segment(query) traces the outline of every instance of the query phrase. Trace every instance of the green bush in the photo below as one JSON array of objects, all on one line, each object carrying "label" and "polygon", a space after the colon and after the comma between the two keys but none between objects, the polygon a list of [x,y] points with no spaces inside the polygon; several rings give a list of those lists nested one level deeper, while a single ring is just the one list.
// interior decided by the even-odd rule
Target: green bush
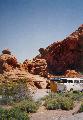
[{"label": "green bush", "polygon": [[74,101],[72,99],[65,97],[64,97],[61,102],[60,105],[61,103],[61,109],[66,110],[68,110],[73,109],[74,105]]},{"label": "green bush", "polygon": [[31,100],[32,101],[28,100],[24,100],[14,105],[14,108],[18,108],[22,111],[28,112],[29,114],[29,112],[32,113],[36,112],[38,110],[39,106],[39,104],[38,103]]},{"label": "green bush", "polygon": [[68,110],[73,109],[74,106],[74,102],[77,101],[82,101],[83,97],[83,92],[77,91],[72,91],[74,92],[59,93],[52,93],[47,96],[46,96],[43,98],[41,99],[46,102],[45,103],[44,105],[45,105],[47,109],[59,109],[59,108],[64,110]]},{"label": "green bush", "polygon": [[18,79],[15,81],[12,80],[14,79],[5,78],[3,82],[1,82],[0,87],[0,93],[1,97],[0,100],[0,104],[9,104],[10,103],[11,104],[13,102],[17,102],[22,101],[22,100],[31,98],[30,92],[28,88],[27,87],[27,80],[25,79],[19,79],[18,81]]},{"label": "green bush", "polygon": [[56,98],[50,98],[45,100],[45,104],[44,104],[47,109],[52,110],[60,109],[64,110],[68,110],[73,109],[74,105],[74,101],[72,99],[65,97],[60,96]]},{"label": "green bush", "polygon": [[83,112],[83,104],[82,102],[79,112]]},{"label": "green bush", "polygon": [[72,92],[60,93],[56,93],[52,94],[52,93],[48,95],[43,98],[42,99],[42,100],[46,100],[51,98],[55,99],[54,98],[56,99],[62,97],[64,97],[62,98],[66,97],[75,101],[79,101],[83,99],[83,92],[78,91],[74,91]]},{"label": "green bush", "polygon": [[58,103],[56,99],[49,99],[51,100],[47,100],[44,105],[45,105],[48,110],[55,110],[60,108],[60,106],[59,101]]},{"label": "green bush", "polygon": [[66,96],[64,97],[68,97],[75,101],[79,101],[83,99],[83,93],[78,91],[74,91],[72,92],[67,93],[63,94]]},{"label": "green bush", "polygon": [[24,112],[23,112],[19,109],[13,108],[9,110],[6,110],[2,108],[0,108],[0,120],[29,120],[28,114]]},{"label": "green bush", "polygon": [[40,100],[44,100],[55,99],[59,97],[62,97],[64,95],[61,93],[48,93],[50,94],[45,96]]}]

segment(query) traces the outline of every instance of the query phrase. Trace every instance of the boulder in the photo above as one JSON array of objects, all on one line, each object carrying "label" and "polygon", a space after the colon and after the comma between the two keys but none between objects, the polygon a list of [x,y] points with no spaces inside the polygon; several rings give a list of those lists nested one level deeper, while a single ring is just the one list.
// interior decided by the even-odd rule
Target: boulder
[{"label": "boulder", "polygon": [[12,53],[7,49],[6,49],[4,50],[3,50],[1,55],[0,56],[0,73],[3,73],[5,71],[9,71],[17,67],[18,67],[18,63],[16,57],[10,54]]},{"label": "boulder", "polygon": [[77,73],[75,70],[67,70],[65,73],[66,78],[67,77],[71,77],[71,78],[75,77],[79,77],[78,71]]},{"label": "boulder", "polygon": [[1,52],[4,54],[8,54],[11,55],[11,51],[9,49],[5,49]]}]

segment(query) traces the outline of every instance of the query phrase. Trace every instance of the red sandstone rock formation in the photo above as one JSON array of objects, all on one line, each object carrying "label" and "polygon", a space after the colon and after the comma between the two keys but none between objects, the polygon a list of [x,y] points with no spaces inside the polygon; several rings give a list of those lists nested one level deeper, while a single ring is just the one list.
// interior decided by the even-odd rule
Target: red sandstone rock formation
[{"label": "red sandstone rock formation", "polygon": [[[67,77],[77,77],[78,75],[77,71],[78,72],[83,72],[83,26],[82,24],[79,28],[68,37],[62,41],[60,42],[56,42],[47,47],[46,49],[42,48],[39,49],[40,55],[36,56],[32,61],[26,60],[25,60],[23,64],[18,63],[17,58],[12,55],[9,49],[6,49],[2,51],[2,55],[0,55],[0,74],[2,74],[6,75],[10,78],[15,79],[26,78],[30,80],[29,85],[32,85],[34,88],[34,85],[39,88],[45,88],[46,84],[46,83],[45,79],[41,79],[39,82],[40,77],[38,76],[38,78],[37,80],[37,76],[34,77],[34,75],[38,75],[40,75],[46,77],[48,76],[48,72],[51,74],[59,75],[63,74]],[[32,73],[33,75],[30,74],[28,72]]]},{"label": "red sandstone rock formation", "polygon": [[49,73],[54,74],[59,74],[57,75],[64,74],[66,70],[74,70],[82,72],[83,70],[83,26],[82,24],[79,28],[68,37],[62,41],[60,42],[56,42],[52,44],[45,49],[41,48],[40,50],[39,48],[40,56],[39,54],[36,58],[42,59],[46,59]]},{"label": "red sandstone rock formation", "polygon": [[33,59],[32,61],[26,60],[25,60],[23,64],[26,70],[29,70],[27,71],[35,75],[39,75],[45,77],[47,77],[47,64],[45,59]]},{"label": "red sandstone rock formation", "polygon": [[64,75],[67,77],[72,77],[70,78],[75,77],[79,77],[79,74],[74,70],[67,70]]},{"label": "red sandstone rock formation", "polygon": [[[11,53],[9,49],[4,49],[6,50],[3,50],[1,55],[0,56],[0,76],[4,76],[2,77],[6,76],[5,77],[10,79],[8,80],[17,81],[22,79],[26,79],[27,80],[27,84],[30,89],[33,90],[31,89],[42,88],[46,88],[46,79],[42,77],[31,74],[27,71],[30,71],[31,73],[38,74],[36,73],[43,75],[45,75],[44,67],[46,67],[45,60],[39,59],[41,60],[37,60],[37,59],[32,61],[31,63],[31,61],[27,61],[27,59],[24,63],[24,64],[19,63],[16,58],[15,56],[11,55]],[[33,68],[32,70],[30,67],[30,66]],[[38,68],[38,72],[37,70]],[[42,69],[42,73],[41,71]]]},{"label": "red sandstone rock formation", "polygon": [[27,73],[24,68],[22,64],[18,62],[15,56],[11,55],[11,53],[9,49],[4,49],[6,50],[3,50],[1,55],[0,56],[0,74],[2,74],[8,76],[10,78],[15,79],[26,78],[27,77]]},{"label": "red sandstone rock formation", "polygon": [[9,71],[17,67],[18,67],[18,63],[16,58],[12,55],[11,56],[11,52],[7,49],[3,50],[1,55],[0,56],[0,73],[4,73],[4,71]]}]

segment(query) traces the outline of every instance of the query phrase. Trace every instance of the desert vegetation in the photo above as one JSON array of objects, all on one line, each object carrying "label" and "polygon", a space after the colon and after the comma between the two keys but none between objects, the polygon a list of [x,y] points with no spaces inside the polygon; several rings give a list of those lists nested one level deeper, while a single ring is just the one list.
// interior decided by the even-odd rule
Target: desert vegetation
[{"label": "desert vegetation", "polygon": [[79,112],[83,112],[83,101],[79,110]]},{"label": "desert vegetation", "polygon": [[72,110],[75,106],[75,104],[80,102],[82,103],[80,108],[78,112],[83,112],[83,102],[80,101],[83,101],[83,92],[76,91],[72,91],[63,93],[48,93],[50,94],[46,96],[41,99],[39,100],[41,101],[35,101],[33,100],[29,90],[27,86],[27,81],[26,79],[22,79],[16,80],[10,79],[7,77],[2,77],[4,78],[0,78],[0,119],[3,120],[28,120],[30,119],[29,114],[32,113],[36,113],[39,108],[43,100],[43,104],[42,105],[48,110],[55,110],[59,109],[64,110]]},{"label": "desert vegetation", "polygon": [[[52,95],[52,93],[42,99],[46,102],[44,104],[46,108],[46,109],[51,110],[61,109],[64,110],[70,110],[74,108],[75,107],[75,103],[78,102],[82,101],[83,97],[83,93],[78,91],[73,91],[73,92],[59,93],[53,93]],[[81,108],[82,110],[82,107]]]},{"label": "desert vegetation", "polygon": [[31,113],[36,112],[39,106],[39,102],[34,102],[34,100],[33,100],[29,90],[27,86],[27,84],[26,79],[18,79],[20,80],[16,79],[18,80],[8,79],[7,77],[3,77],[5,78],[1,79],[0,84],[0,119],[3,120],[29,120],[28,113]]},{"label": "desert vegetation", "polygon": [[0,108],[0,120],[29,120],[28,114],[25,112],[23,112],[19,109],[14,108],[10,109],[7,110],[7,109]]}]

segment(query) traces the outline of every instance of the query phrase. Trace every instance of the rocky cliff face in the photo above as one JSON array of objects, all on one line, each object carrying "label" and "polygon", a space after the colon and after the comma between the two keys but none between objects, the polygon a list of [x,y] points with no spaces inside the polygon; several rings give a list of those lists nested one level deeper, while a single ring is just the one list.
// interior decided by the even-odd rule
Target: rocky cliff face
[{"label": "rocky cliff face", "polygon": [[34,58],[36,59],[31,60],[33,61],[29,60],[25,60],[23,63],[24,66],[27,71],[28,69],[28,72],[35,75],[39,75],[45,77],[47,77],[47,64],[45,59],[40,59]]},{"label": "rocky cliff face", "polygon": [[[27,78],[27,74],[30,73],[35,75],[39,75],[45,77],[47,77],[49,73],[57,75],[63,75],[70,76],[70,74],[77,75],[79,75],[75,72],[75,71],[80,72],[83,72],[83,26],[82,24],[79,28],[68,37],[64,39],[64,40],[60,42],[56,42],[47,47],[46,49],[42,48],[39,49],[40,54],[37,56],[32,60],[25,60],[23,63],[23,64],[18,63],[18,62],[15,56],[11,55],[11,51],[7,49],[3,50],[1,55],[0,56],[0,74],[4,74],[5,73],[9,76],[18,77],[18,78],[23,76],[24,77],[26,76]],[[74,71],[71,70],[76,70]]]},{"label": "rocky cliff face", "polygon": [[66,70],[73,70],[83,72],[83,26],[82,24],[79,28],[68,37],[67,38],[60,42],[56,42],[47,47],[46,49],[42,48],[39,49],[40,55],[36,56],[36,58],[43,59],[45,59],[47,62],[48,69],[49,73],[54,74],[59,74],[57,75],[64,74]]},{"label": "rocky cliff face", "polygon": [[[60,75],[58,76],[62,75],[68,77],[77,77],[80,75],[77,73],[82,72],[83,74],[83,26],[82,24],[79,28],[68,37],[64,39],[64,40],[60,42],[56,42],[47,47],[46,49],[42,48],[39,49],[40,54],[37,56],[32,60],[25,60],[22,64],[17,61],[16,57],[12,55],[10,50],[8,49],[3,50],[1,55],[0,56],[0,75],[3,76],[7,76],[9,79],[14,80],[19,80],[23,78],[27,78],[26,79],[29,87],[33,89],[34,88],[46,88],[47,84],[47,79],[43,78],[45,77],[49,77],[54,74],[55,76]],[[39,77],[42,76],[44,77]]]}]

